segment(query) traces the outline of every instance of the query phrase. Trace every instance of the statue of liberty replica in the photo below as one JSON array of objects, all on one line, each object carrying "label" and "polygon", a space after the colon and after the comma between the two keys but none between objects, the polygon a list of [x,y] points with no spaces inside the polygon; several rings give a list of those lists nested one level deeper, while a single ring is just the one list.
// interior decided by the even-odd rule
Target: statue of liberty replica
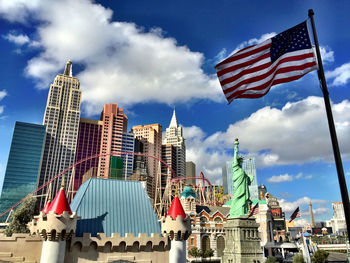
[{"label": "statue of liberty replica", "polygon": [[235,139],[234,146],[234,158],[232,164],[232,170],[234,190],[234,194],[230,210],[230,217],[247,217],[249,213],[250,203],[251,203],[250,198],[249,187],[253,180],[254,179],[252,175],[246,174],[242,167],[243,162],[243,158],[238,158],[238,146],[239,144],[238,139]]},{"label": "statue of liberty replica", "polygon": [[238,146],[239,144],[238,139],[235,139],[234,146],[234,156],[232,164],[232,177],[234,188],[234,193],[232,199],[230,211],[230,215],[224,227],[226,234],[224,254],[222,258],[222,263],[263,263],[265,261],[262,248],[260,244],[260,239],[258,231],[259,224],[257,224],[255,218],[249,215],[251,200],[250,202],[249,186],[253,180],[253,176],[248,174],[242,169],[243,159],[238,157]]}]

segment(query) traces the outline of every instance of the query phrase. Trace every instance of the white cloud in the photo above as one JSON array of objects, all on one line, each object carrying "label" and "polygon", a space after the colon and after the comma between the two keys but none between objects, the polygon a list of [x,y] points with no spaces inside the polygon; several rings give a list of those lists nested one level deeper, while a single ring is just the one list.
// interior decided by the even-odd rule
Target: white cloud
[{"label": "white cloud", "polygon": [[[0,90],[0,102],[6,95],[7,97],[7,91],[6,90],[2,90],[1,92]],[[4,111],[4,106],[2,105],[0,105],[0,117]]]},{"label": "white cloud", "polygon": [[274,183],[278,183],[282,182],[291,181],[295,178],[294,177],[288,174],[283,174],[285,175],[273,176],[267,179],[268,182]]},{"label": "white cloud", "polygon": [[4,38],[13,43],[17,45],[21,46],[30,42],[30,40],[28,36],[27,35],[19,34],[17,35],[10,33],[6,35],[5,34]]},{"label": "white cloud", "polygon": [[310,224],[308,220],[303,218],[301,219],[295,219],[294,222],[294,226],[297,227],[304,227]]},{"label": "white cloud", "polygon": [[7,97],[7,91],[6,90],[2,90],[1,92],[0,90],[0,100],[2,100],[6,95]]},{"label": "white cloud", "polygon": [[[313,162],[317,160],[328,161],[333,161],[333,154],[331,145],[329,131],[324,106],[323,98],[319,97],[309,97],[302,100],[294,102],[288,102],[280,109],[269,107],[265,107],[252,114],[247,118],[230,125],[225,132],[218,132],[210,136],[206,140],[206,147],[213,148],[223,151],[233,149],[233,138],[239,138],[241,150],[247,152],[251,155],[256,156],[258,167],[266,166]],[[350,139],[347,135],[350,131],[350,103],[347,99],[339,103],[333,105],[333,112],[339,141],[344,159],[348,159],[350,155]]]},{"label": "white cloud", "polygon": [[[317,97],[310,97],[293,103],[287,102],[281,109],[265,107],[255,112],[245,119],[230,125],[227,130],[208,135],[201,128],[194,126],[184,128],[184,135],[186,139],[187,159],[196,163],[198,172],[201,171],[210,176],[213,182],[221,179],[221,168],[226,161],[232,160],[233,138],[239,138],[241,150],[256,158],[257,167],[288,164],[301,164],[319,160],[327,162],[333,161],[333,155],[324,106],[323,98]],[[343,160],[348,160],[350,156],[350,139],[348,135],[350,131],[350,103],[347,99],[337,104],[333,104],[333,113],[337,130],[338,140],[341,146]],[[302,180],[311,179],[312,175],[299,173],[294,175],[274,176],[271,181],[297,179]]]},{"label": "white cloud", "polygon": [[253,38],[243,42],[238,45],[237,46],[231,53],[230,55],[234,54],[235,53],[241,49],[242,49],[248,46],[258,44],[266,40],[275,36],[277,34],[274,32],[270,32],[272,33],[266,33],[262,35],[258,38]]},{"label": "white cloud", "polygon": [[[161,29],[157,28],[147,31],[132,23],[112,21],[113,11],[100,5],[87,0],[67,1],[39,1],[35,4],[29,6],[23,1],[16,1],[0,6],[0,14],[11,21],[15,20],[14,14],[34,15],[30,18],[39,20],[39,25],[36,34],[38,36],[37,43],[44,51],[29,61],[26,70],[26,76],[36,79],[38,88],[48,88],[57,72],[62,71],[67,59],[72,59],[74,72],[74,63],[79,63],[83,69],[77,76],[80,81],[83,92],[83,108],[87,114],[95,114],[99,112],[104,104],[114,101],[124,107],[133,104],[143,102],[158,102],[172,104],[179,102],[183,103],[195,99],[209,99],[215,101],[220,101],[224,98],[217,78],[213,75],[206,75],[201,68],[204,60],[203,54],[189,50],[186,46],[179,46],[175,39],[163,37]],[[5,15],[5,11],[12,13]],[[24,21],[20,17],[19,22]]]},{"label": "white cloud", "polygon": [[323,63],[334,62],[334,52],[330,47],[326,46],[320,46],[320,50],[322,61]]},{"label": "white cloud", "polygon": [[325,74],[327,79],[332,81],[330,85],[333,86],[341,86],[347,84],[350,79],[350,62],[348,62],[336,68],[332,71],[327,71]]}]

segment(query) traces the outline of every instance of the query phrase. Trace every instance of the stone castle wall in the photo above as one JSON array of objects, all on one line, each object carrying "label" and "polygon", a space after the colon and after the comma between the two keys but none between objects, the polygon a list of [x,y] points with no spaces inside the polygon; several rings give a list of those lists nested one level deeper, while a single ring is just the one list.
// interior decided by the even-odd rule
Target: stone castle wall
[{"label": "stone castle wall", "polygon": [[16,262],[20,261],[29,262],[40,262],[43,239],[39,237],[33,237],[28,234],[14,234],[10,237],[0,237],[0,262]]},{"label": "stone castle wall", "polygon": [[123,262],[141,262],[145,263],[150,262],[160,262],[169,263],[169,253],[170,245],[167,237],[163,237],[158,234],[152,234],[151,236],[147,236],[147,234],[140,234],[136,236],[127,233],[125,237],[121,237],[120,234],[114,234],[110,237],[108,237],[103,233],[98,234],[97,237],[91,237],[91,234],[84,233],[83,237],[73,237],[68,243],[65,258],[65,263],[82,262],[115,262],[123,260]]}]

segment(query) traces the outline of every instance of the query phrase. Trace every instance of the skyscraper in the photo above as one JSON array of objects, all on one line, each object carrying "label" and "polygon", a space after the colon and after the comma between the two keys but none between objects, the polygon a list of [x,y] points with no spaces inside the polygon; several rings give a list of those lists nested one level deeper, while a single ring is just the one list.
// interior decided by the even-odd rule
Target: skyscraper
[{"label": "skyscraper", "polygon": [[[161,159],[162,134],[162,126],[159,124],[152,124],[150,125],[144,125],[146,126],[139,125],[132,128],[131,132],[135,134],[135,138],[141,141],[143,146],[143,152],[149,155],[154,156]],[[147,176],[152,178],[147,179],[147,181],[153,181],[153,186],[152,190],[148,190],[151,199],[154,199],[155,185],[155,178],[158,174],[158,168],[159,162],[155,159],[148,157],[147,160]]]},{"label": "skyscraper", "polygon": [[[133,153],[135,149],[135,135],[132,133],[123,133],[122,138],[122,152],[129,152]],[[134,156],[132,155],[122,155],[123,163],[123,177],[125,178],[129,178],[133,173]]]},{"label": "skyscraper", "polygon": [[112,103],[104,105],[104,108],[101,114],[101,120],[103,121],[102,140],[101,138],[100,154],[107,154],[107,155],[100,157],[99,166],[100,171],[99,172],[100,177],[108,178],[109,176],[110,161],[111,157],[108,154],[115,152],[121,152],[122,148],[122,139],[123,135],[127,130],[127,124],[128,120],[127,116],[123,113],[123,109],[116,104]]},{"label": "skyscraper", "polygon": [[[103,121],[94,120],[90,119],[80,118],[78,136],[75,163],[86,158],[96,155],[100,153],[101,138],[103,126]],[[87,160],[77,165],[75,169],[74,188],[76,192],[82,183],[84,174],[88,177],[97,177],[99,158],[92,158],[94,159]]]},{"label": "skyscraper", "polygon": [[166,135],[163,144],[169,144],[173,145],[176,149],[176,162],[177,162],[176,166],[176,170],[175,172],[178,177],[184,177],[186,174],[186,155],[185,140],[183,136],[183,129],[180,125],[179,127],[176,116],[175,109],[174,109],[172,118],[169,126],[166,130]]},{"label": "skyscraper", "polygon": [[[177,159],[176,156],[176,149],[173,145],[169,144],[164,145],[163,143],[162,148],[162,160],[166,163],[167,163],[170,168],[174,171],[176,172]],[[161,182],[162,190],[164,190],[167,182],[167,178],[170,172],[166,166],[164,165],[162,165],[162,175]]]},{"label": "skyscraper", "polygon": [[[79,80],[72,75],[72,61],[67,61],[63,75],[59,74],[55,77],[54,81],[50,86],[43,123],[46,127],[46,139],[40,175],[38,179],[38,186],[41,186],[66,169],[74,163],[80,116],[80,111],[81,93]],[[52,185],[53,195],[60,189],[60,180],[55,180]],[[68,182],[70,181],[71,171],[66,173],[66,178]],[[41,197],[40,202],[41,208],[45,198]],[[47,188],[44,188],[41,193],[46,193]]]},{"label": "skyscraper", "polygon": [[38,176],[39,174],[45,138],[45,126],[35,124],[20,122],[16,122],[15,125],[5,175],[0,201],[0,213],[2,213],[22,199],[28,194],[35,190]]},{"label": "skyscraper", "polygon": [[186,179],[185,182],[186,184],[195,185],[196,185],[196,179],[192,177],[196,177],[196,164],[191,161],[188,162],[186,162],[186,177],[189,178],[193,178],[191,179]]}]

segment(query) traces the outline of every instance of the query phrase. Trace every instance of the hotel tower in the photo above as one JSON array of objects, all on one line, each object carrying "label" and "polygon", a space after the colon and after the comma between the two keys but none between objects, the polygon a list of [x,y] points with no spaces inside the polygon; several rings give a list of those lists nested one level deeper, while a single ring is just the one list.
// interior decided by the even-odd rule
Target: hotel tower
[{"label": "hotel tower", "polygon": [[166,130],[166,134],[165,138],[163,142],[163,146],[169,144],[174,146],[176,150],[176,175],[179,177],[185,177],[186,175],[186,155],[185,140],[183,136],[183,129],[178,123],[176,116],[175,109],[174,109],[172,118],[169,126]]},{"label": "hotel tower", "polygon": [[[44,117],[43,123],[46,127],[46,137],[40,175],[38,178],[38,187],[46,183],[54,177],[69,167],[74,164],[77,140],[80,115],[80,111],[81,93],[79,80],[72,75],[72,61],[67,61],[63,75],[59,74],[55,77],[54,81],[50,86]],[[62,176],[60,179],[56,180],[52,183],[52,194],[54,197],[60,188]],[[65,174],[67,182],[70,182],[71,170]],[[46,194],[48,188],[44,187],[38,194]],[[41,196],[40,202],[41,209],[45,200],[45,196]]]}]

